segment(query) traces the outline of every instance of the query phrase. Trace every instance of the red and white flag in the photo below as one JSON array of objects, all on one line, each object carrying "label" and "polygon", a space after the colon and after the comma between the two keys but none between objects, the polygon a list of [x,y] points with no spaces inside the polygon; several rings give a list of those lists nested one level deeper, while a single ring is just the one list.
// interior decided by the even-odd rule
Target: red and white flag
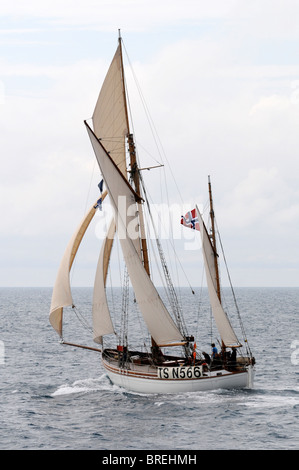
[{"label": "red and white flag", "polygon": [[181,224],[192,229],[200,231],[198,217],[196,211],[196,209],[190,210],[192,211],[187,212],[185,216],[181,216]]}]

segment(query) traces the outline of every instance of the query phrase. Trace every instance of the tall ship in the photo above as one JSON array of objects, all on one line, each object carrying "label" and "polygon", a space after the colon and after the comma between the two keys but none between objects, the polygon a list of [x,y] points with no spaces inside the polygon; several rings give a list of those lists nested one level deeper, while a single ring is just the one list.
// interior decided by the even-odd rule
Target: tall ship
[{"label": "tall ship", "polygon": [[[93,350],[101,356],[102,365],[112,383],[133,392],[150,393],[173,393],[192,392],[219,389],[239,389],[253,386],[255,360],[251,352],[240,316],[242,339],[238,338],[222,303],[212,190],[210,178],[208,182],[211,228],[208,229],[196,204],[180,220],[182,230],[195,230],[200,240],[211,311],[218,331],[217,341],[211,353],[202,351],[193,333],[188,331],[183,310],[169,271],[162,245],[157,237],[155,241],[159,257],[154,259],[164,275],[169,300],[166,304],[153,280],[151,268],[147,230],[147,219],[151,218],[151,209],[128,113],[128,101],[123,62],[123,42],[119,33],[117,49],[105,78],[90,122],[84,122],[102,177],[100,185],[100,199],[93,204],[73,235],[62,258],[53,290],[49,319],[51,324],[60,337],[61,343]],[[63,333],[64,309],[69,306],[74,307],[70,276],[73,263],[82,240],[100,204],[104,205],[108,200],[114,211],[99,253],[93,292],[92,306],[93,340],[98,346],[94,348],[64,340]],[[125,266],[124,296],[120,309],[122,318],[121,331],[117,332],[111,314],[107,294],[107,279],[112,251],[117,238]],[[128,316],[136,311],[141,313],[149,340],[144,341],[138,321],[128,321]],[[131,313],[125,296],[131,288],[136,306]],[[136,330],[134,334],[139,346],[132,345],[130,334],[132,328]]]}]

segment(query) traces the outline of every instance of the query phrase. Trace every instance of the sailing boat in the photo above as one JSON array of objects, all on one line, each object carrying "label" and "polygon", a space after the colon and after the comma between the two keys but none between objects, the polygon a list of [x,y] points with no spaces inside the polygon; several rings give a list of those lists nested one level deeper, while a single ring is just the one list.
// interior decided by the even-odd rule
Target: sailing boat
[{"label": "sailing boat", "polygon": [[[89,210],[68,244],[59,268],[53,291],[50,312],[50,323],[59,335],[62,343],[101,352],[102,364],[111,382],[133,392],[152,393],[175,393],[210,390],[220,388],[230,389],[253,387],[254,361],[246,340],[241,345],[222,305],[218,269],[218,254],[216,249],[215,228],[213,224],[211,236],[196,205],[189,217],[182,217],[182,224],[188,226],[188,219],[192,227],[200,231],[203,255],[211,307],[221,340],[221,351],[213,357],[199,351],[192,335],[188,335],[178,301],[161,246],[157,244],[171,297],[172,315],[160,295],[151,276],[145,225],[145,206],[149,207],[144,184],[138,164],[134,139],[129,123],[122,50],[122,39],[119,34],[118,46],[104,81],[93,113],[91,125],[84,121],[103,179],[105,192],[101,183],[101,197]],[[93,323],[93,340],[102,346],[98,349],[63,341],[63,309],[67,306],[74,306],[70,283],[70,270],[83,237],[100,204],[108,197],[113,208],[114,213],[100,252],[94,284],[92,313]],[[130,347],[127,333],[117,337],[111,316],[107,298],[106,285],[109,262],[116,235],[119,241],[126,268],[134,293],[135,299],[151,338],[149,346],[134,348]],[[105,346],[106,339],[111,336],[117,339],[113,347]],[[209,182],[212,222],[214,218],[210,180]],[[129,165],[127,161],[126,145],[128,149]],[[245,345],[246,353],[240,353]]]}]

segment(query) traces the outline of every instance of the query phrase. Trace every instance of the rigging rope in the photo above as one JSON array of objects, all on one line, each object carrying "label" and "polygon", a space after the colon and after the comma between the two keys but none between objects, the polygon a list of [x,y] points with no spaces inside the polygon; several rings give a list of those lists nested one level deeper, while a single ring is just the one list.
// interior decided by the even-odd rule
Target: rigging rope
[{"label": "rigging rope", "polygon": [[[178,195],[180,196],[181,202],[183,202],[183,199],[181,195],[179,187],[172,172],[171,166],[169,163],[165,152],[152,118],[147,104],[138,81],[127,51],[123,41],[122,40],[123,47],[125,51],[126,55],[136,87],[140,97],[141,102],[143,106],[146,117],[147,118],[149,127],[151,131],[153,139],[156,145],[157,151],[163,162],[163,156],[166,161],[175,185],[177,190]],[[130,113],[131,121],[132,123],[132,117],[130,104],[128,99],[128,105]]]},{"label": "rigging rope", "polygon": [[183,316],[182,315],[181,308],[177,298],[176,292],[173,285],[162,247],[159,239],[157,235],[149,203],[147,197],[146,191],[142,179],[141,180],[142,184],[145,198],[147,205],[148,212],[151,219],[152,224],[155,234],[155,239],[158,250],[159,255],[167,286],[169,291],[170,297],[169,296],[172,310],[177,322],[177,325],[182,334],[186,337],[187,335],[187,331]]},{"label": "rigging rope", "polygon": [[89,323],[88,321],[75,305],[73,305],[72,308],[79,321],[83,326],[85,328],[90,331],[92,331],[92,327]]},{"label": "rigging rope", "polygon": [[122,334],[122,345],[124,346],[128,346],[128,316],[129,294],[129,276],[127,268],[125,268],[124,275],[123,287],[122,300],[122,312],[121,316]]},{"label": "rigging rope", "polygon": [[[194,290],[191,284],[183,267],[175,249],[174,243],[170,238],[168,241],[173,251],[173,254],[184,276],[186,281],[188,284],[192,294],[195,294]],[[144,182],[141,173],[140,175],[140,179],[144,193],[148,208],[150,206],[149,201],[149,199],[151,199],[151,203],[152,201],[153,203],[152,198],[149,197],[145,188]],[[162,221],[159,213],[157,213],[157,215],[159,219],[159,224],[160,222],[163,227],[163,221]],[[152,221],[152,225],[154,229],[154,224]],[[152,220],[153,219],[150,213],[151,219]]]}]

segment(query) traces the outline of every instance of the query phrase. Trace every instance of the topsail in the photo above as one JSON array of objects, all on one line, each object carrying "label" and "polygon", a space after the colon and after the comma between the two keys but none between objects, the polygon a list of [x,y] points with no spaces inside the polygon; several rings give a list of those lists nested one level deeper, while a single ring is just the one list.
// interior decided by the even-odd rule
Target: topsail
[{"label": "topsail", "polygon": [[129,131],[128,127],[122,70],[121,44],[119,44],[101,89],[94,111],[92,118],[94,132],[97,137],[100,138],[105,148],[121,172],[126,176],[125,139]]}]

